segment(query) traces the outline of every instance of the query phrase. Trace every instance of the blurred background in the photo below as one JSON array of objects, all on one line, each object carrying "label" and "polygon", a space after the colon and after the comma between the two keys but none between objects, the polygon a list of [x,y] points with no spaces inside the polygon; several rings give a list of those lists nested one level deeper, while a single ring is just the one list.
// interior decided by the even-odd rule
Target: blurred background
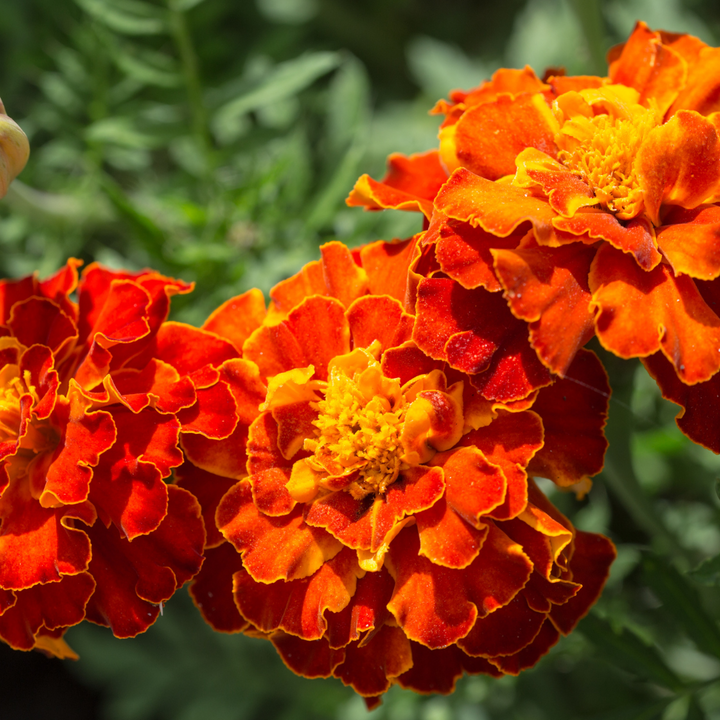
[{"label": "blurred background", "polygon": [[[265,290],[317,256],[320,243],[336,238],[352,246],[377,239],[405,238],[421,230],[421,218],[410,212],[365,213],[343,202],[360,173],[382,176],[387,154],[420,152],[435,147],[439,119],[427,111],[452,89],[474,87],[500,67],[565,67],[570,74],[605,74],[605,53],[643,19],[652,27],[694,34],[713,46],[720,40],[720,5],[714,0],[507,0],[495,2],[472,0],[3,0],[0,16],[0,94],[9,114],[29,134],[31,161],[0,205],[0,277],[53,272],[70,255],[132,270],[147,266],[197,284],[194,294],[174,298],[174,318],[200,324],[218,303],[255,285]],[[463,678],[454,695],[423,697],[394,688],[379,709],[367,715],[362,700],[338,681],[303,681],[285,669],[268,642],[211,632],[181,590],[148,633],[134,640],[116,641],[107,629],[82,625],[66,636],[82,658],[75,664],[0,648],[1,719],[216,720],[319,718],[411,720],[572,720],[697,720],[720,717],[720,541],[719,458],[685,440],[674,425],[675,407],[663,401],[639,365],[604,356],[615,389],[608,432],[612,443],[606,469],[583,502],[543,485],[553,501],[582,529],[609,534],[620,552],[606,591],[596,609],[533,670],[497,681]]]}]

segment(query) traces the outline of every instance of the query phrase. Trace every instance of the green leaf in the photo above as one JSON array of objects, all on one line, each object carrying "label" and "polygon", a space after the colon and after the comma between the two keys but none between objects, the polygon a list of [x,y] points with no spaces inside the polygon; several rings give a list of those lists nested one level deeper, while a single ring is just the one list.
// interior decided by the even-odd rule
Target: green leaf
[{"label": "green leaf", "polygon": [[150,4],[133,0],[75,0],[78,5],[96,20],[116,32],[129,35],[149,35],[160,34],[166,31],[167,25],[163,12]]},{"label": "green leaf", "polygon": [[212,122],[213,131],[221,142],[228,143],[236,139],[234,129],[243,115],[266,105],[294,96],[310,85],[318,78],[340,65],[341,57],[339,53],[331,52],[316,52],[306,54],[290,61],[279,64],[259,81],[241,95],[220,107],[216,112]]},{"label": "green leaf", "polygon": [[113,59],[117,66],[130,77],[146,85],[154,85],[162,87],[177,87],[182,83],[182,79],[172,59],[166,55],[156,52],[142,51],[129,45],[125,45],[113,51]]},{"label": "green leaf", "polygon": [[720,586],[720,554],[704,561],[696,568],[688,572],[688,575],[695,581],[703,585],[710,586]]},{"label": "green leaf", "polygon": [[594,67],[595,72],[602,73],[605,68],[605,52],[606,44],[603,19],[599,0],[570,0],[570,4],[580,23],[587,43]]},{"label": "green leaf", "polygon": [[630,707],[626,707],[596,716],[592,716],[591,720],[654,720],[661,717],[666,708],[674,701],[674,698],[668,698],[650,704],[634,705]]},{"label": "green leaf", "polygon": [[665,663],[655,648],[646,644],[633,632],[625,628],[617,630],[605,620],[592,613],[582,620],[578,628],[585,637],[592,642],[605,660],[645,679],[678,692],[684,688],[683,683]]},{"label": "green leaf", "polygon": [[699,649],[720,658],[720,630],[717,624],[703,608],[697,591],[680,573],[658,556],[648,554],[643,561],[644,574],[649,586],[682,626]]}]

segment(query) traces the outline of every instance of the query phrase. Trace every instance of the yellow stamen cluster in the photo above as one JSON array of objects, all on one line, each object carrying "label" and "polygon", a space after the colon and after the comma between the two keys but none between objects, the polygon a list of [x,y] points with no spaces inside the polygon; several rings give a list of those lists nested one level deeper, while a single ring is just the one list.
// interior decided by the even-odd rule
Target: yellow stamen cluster
[{"label": "yellow stamen cluster", "polygon": [[316,438],[305,440],[305,448],[315,453],[313,465],[319,465],[328,470],[330,465],[337,465],[334,472],[359,471],[358,479],[347,489],[358,499],[371,493],[382,494],[397,478],[402,467],[401,456],[403,452],[400,440],[406,413],[406,406],[397,381],[383,380],[393,386],[390,392],[369,395],[376,383],[368,381],[367,373],[374,374],[376,368],[371,368],[351,379],[340,369],[333,367],[328,381],[325,398],[317,403],[318,417],[313,423],[316,427]]},{"label": "yellow stamen cluster", "polygon": [[585,180],[604,207],[621,219],[631,219],[643,211],[643,193],[633,166],[634,160],[647,135],[658,123],[656,109],[635,105],[630,113],[617,114],[612,112],[588,117],[581,115],[574,116],[565,123],[555,138],[559,148],[558,159],[566,166]]}]

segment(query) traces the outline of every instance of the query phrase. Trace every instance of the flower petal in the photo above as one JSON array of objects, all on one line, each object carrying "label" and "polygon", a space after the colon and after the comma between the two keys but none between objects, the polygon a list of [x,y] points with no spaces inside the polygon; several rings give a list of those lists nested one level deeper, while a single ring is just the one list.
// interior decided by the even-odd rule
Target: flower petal
[{"label": "flower petal", "polygon": [[492,251],[496,270],[505,290],[510,309],[517,318],[530,322],[530,342],[545,365],[556,374],[564,375],[578,350],[593,336],[594,327],[589,305],[591,297],[587,279],[595,250],[579,243],[563,248],[542,248]]},{"label": "flower petal", "polygon": [[351,335],[353,347],[369,347],[375,340],[379,340],[382,351],[397,346],[410,339],[412,329],[413,317],[405,313],[400,302],[389,296],[381,296],[372,295],[359,298],[349,307],[346,313]]},{"label": "flower petal", "polygon": [[230,299],[214,310],[202,326],[203,330],[210,332],[232,343],[239,354],[245,341],[262,323],[266,315],[265,302],[262,292],[257,289],[252,289],[241,295]]},{"label": "flower petal", "polygon": [[606,374],[598,358],[591,351],[581,350],[568,370],[565,378],[558,380],[551,386],[541,389],[532,408],[542,419],[544,431],[544,444],[530,461],[529,470],[535,475],[549,478],[559,485],[565,487],[575,484],[587,476],[593,476],[602,470],[604,457],[608,444],[604,436],[604,431],[610,395],[610,388]]},{"label": "flower petal", "polygon": [[661,205],[669,204],[691,209],[704,202],[711,201],[717,196],[720,185],[720,139],[714,124],[697,112],[681,110],[664,124],[652,130],[638,152],[633,165],[638,177],[638,181],[644,195],[645,208],[649,218],[656,225],[660,224],[659,215]]},{"label": "flower petal", "polygon": [[380,241],[363,246],[360,250],[360,256],[362,265],[368,276],[370,292],[374,295],[387,295],[400,301],[410,311],[405,302],[408,282],[407,271],[416,249],[417,237],[408,240],[388,242]]},{"label": "flower petal", "polygon": [[335,556],[342,548],[342,544],[323,530],[305,524],[301,506],[281,517],[270,517],[259,512],[253,503],[250,482],[244,481],[235,485],[226,493],[217,510],[216,521],[219,529],[242,555],[244,565],[255,581],[268,583],[280,580],[292,580],[307,577],[319,569],[323,563]]},{"label": "flower petal", "polygon": [[720,369],[720,319],[706,304],[692,279],[684,275],[675,277],[667,266],[660,265],[650,272],[642,271],[634,262],[612,248],[605,246],[600,249],[593,262],[590,277],[590,286],[593,293],[592,306],[596,307],[596,331],[602,346],[621,357],[645,357],[659,350],[672,362],[682,381],[691,384],[707,380]]}]

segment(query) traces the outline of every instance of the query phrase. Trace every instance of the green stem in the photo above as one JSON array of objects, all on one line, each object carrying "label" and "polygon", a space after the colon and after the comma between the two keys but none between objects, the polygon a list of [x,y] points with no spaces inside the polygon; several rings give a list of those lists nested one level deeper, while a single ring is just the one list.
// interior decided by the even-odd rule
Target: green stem
[{"label": "green stem", "polygon": [[197,58],[184,12],[177,9],[175,2],[171,0],[167,0],[171,31],[180,57],[191,111],[193,130],[200,147],[206,157],[209,174],[211,166],[211,156],[212,146],[203,99]]}]

